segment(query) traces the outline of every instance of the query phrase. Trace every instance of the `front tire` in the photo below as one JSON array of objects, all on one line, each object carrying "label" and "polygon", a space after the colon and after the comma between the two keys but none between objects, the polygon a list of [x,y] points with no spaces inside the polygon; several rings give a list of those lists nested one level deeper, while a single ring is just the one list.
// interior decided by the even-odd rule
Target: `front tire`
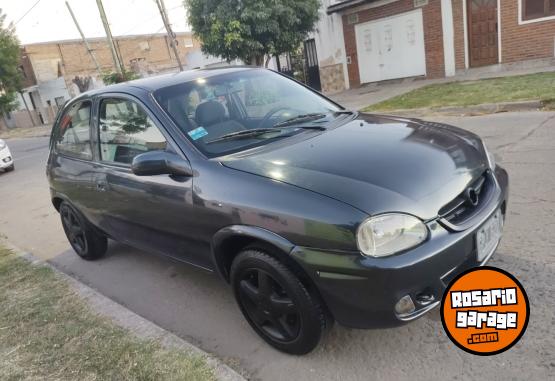
[{"label": "front tire", "polygon": [[12,165],[6,168],[5,167],[5,172],[10,172],[14,170],[15,169],[15,165],[13,163]]},{"label": "front tire", "polygon": [[255,249],[247,249],[240,253],[234,260],[231,267],[231,282],[236,300],[243,314],[253,329],[268,343],[277,349],[290,354],[301,355],[311,352],[318,344],[326,328],[327,321],[322,304],[317,296],[310,292],[293,272],[279,260],[262,251]]},{"label": "front tire", "polygon": [[99,232],[72,206],[68,202],[64,201],[60,204],[59,211],[64,231],[69,242],[76,253],[82,258],[86,260],[93,260],[101,258],[105,253],[107,249],[107,238]]}]

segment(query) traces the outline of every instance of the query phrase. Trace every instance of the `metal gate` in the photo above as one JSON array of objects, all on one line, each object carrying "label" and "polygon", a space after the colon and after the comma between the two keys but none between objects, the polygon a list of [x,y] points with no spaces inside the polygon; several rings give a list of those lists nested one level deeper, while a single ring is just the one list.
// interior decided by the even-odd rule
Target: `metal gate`
[{"label": "metal gate", "polygon": [[321,85],[319,71],[319,67],[316,47],[314,39],[309,39],[304,42],[304,53],[306,65],[307,75],[307,79],[306,84],[316,90],[321,92]]},{"label": "metal gate", "polygon": [[297,80],[306,84],[316,90],[321,92],[321,86],[318,61],[315,43],[314,39],[304,41],[304,44],[296,51],[276,57],[277,67],[279,71]]}]

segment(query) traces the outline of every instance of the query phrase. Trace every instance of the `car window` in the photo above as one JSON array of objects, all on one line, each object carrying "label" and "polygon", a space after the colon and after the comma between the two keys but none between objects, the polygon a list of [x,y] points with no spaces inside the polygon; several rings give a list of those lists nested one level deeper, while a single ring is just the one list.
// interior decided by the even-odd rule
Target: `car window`
[{"label": "car window", "polygon": [[88,160],[92,160],[92,152],[90,138],[90,120],[91,102],[83,102],[77,103],[70,107],[60,119],[55,147],[58,152],[70,156]]},{"label": "car window", "polygon": [[102,161],[112,162],[120,164],[131,164],[134,157],[144,152],[156,150],[166,150],[168,145],[167,141],[156,125],[142,108],[136,103],[132,101],[124,99],[106,99],[101,102],[99,117],[99,130],[100,156]]}]

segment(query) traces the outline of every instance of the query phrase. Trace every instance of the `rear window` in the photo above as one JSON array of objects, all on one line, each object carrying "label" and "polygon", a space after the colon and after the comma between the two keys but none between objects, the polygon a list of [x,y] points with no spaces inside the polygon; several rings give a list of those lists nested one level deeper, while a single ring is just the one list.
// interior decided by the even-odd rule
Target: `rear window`
[{"label": "rear window", "polygon": [[60,119],[57,130],[56,138],[54,145],[56,151],[65,155],[82,159],[92,160],[92,153],[90,137],[90,122],[91,102],[87,101],[74,104],[64,113]]}]

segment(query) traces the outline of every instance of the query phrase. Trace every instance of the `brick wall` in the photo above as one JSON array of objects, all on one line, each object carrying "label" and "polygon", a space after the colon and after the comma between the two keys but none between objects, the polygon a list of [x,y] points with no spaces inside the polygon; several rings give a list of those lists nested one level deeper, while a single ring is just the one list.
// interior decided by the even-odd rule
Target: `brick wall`
[{"label": "brick wall", "polygon": [[[424,28],[424,37],[426,58],[427,76],[429,78],[443,77],[445,75],[443,49],[443,38],[441,16],[441,2],[438,0],[430,0],[428,5],[422,7]],[[407,12],[414,10],[414,0],[400,0],[379,7],[358,11],[358,23],[362,23]],[[348,24],[348,14],[353,12],[347,12],[343,17],[343,24],[346,54],[351,57],[351,62],[348,66],[349,79],[352,87],[360,86],[360,82],[357,53],[356,49],[355,24]]]},{"label": "brick wall", "polygon": [[555,20],[551,20],[521,25],[518,25],[519,16],[518,13],[518,0],[501,0],[502,60],[505,63],[533,59],[554,57]]},{"label": "brick wall", "polygon": [[[509,63],[534,59],[549,58],[554,57],[555,30],[555,20],[550,20],[519,25],[518,4],[518,0],[501,0],[501,25],[502,63]],[[455,40],[455,44],[456,66],[457,70],[465,69],[464,44],[464,31],[463,0],[453,0],[453,9]]]},{"label": "brick wall", "polygon": [[454,27],[454,38],[455,60],[456,70],[464,70],[465,68],[464,25],[463,0],[452,0],[453,17]]},{"label": "brick wall", "polygon": [[[49,80],[57,77],[57,67],[59,62],[64,75],[70,77],[81,75],[96,75],[96,69],[82,41],[63,41],[61,42],[43,43],[26,45],[25,50],[32,63],[38,80]],[[177,67],[177,63],[164,35],[152,35],[145,36],[115,37],[116,46],[124,65],[129,69],[133,60],[143,60],[149,64],[155,72]],[[109,47],[105,39],[91,39],[89,43],[103,71],[113,70],[113,62]],[[200,50],[199,42],[191,38],[190,34],[178,34],[177,38],[179,42],[178,49],[182,61],[185,65],[185,54],[193,50]],[[186,40],[193,43],[193,47],[186,47]]]}]

